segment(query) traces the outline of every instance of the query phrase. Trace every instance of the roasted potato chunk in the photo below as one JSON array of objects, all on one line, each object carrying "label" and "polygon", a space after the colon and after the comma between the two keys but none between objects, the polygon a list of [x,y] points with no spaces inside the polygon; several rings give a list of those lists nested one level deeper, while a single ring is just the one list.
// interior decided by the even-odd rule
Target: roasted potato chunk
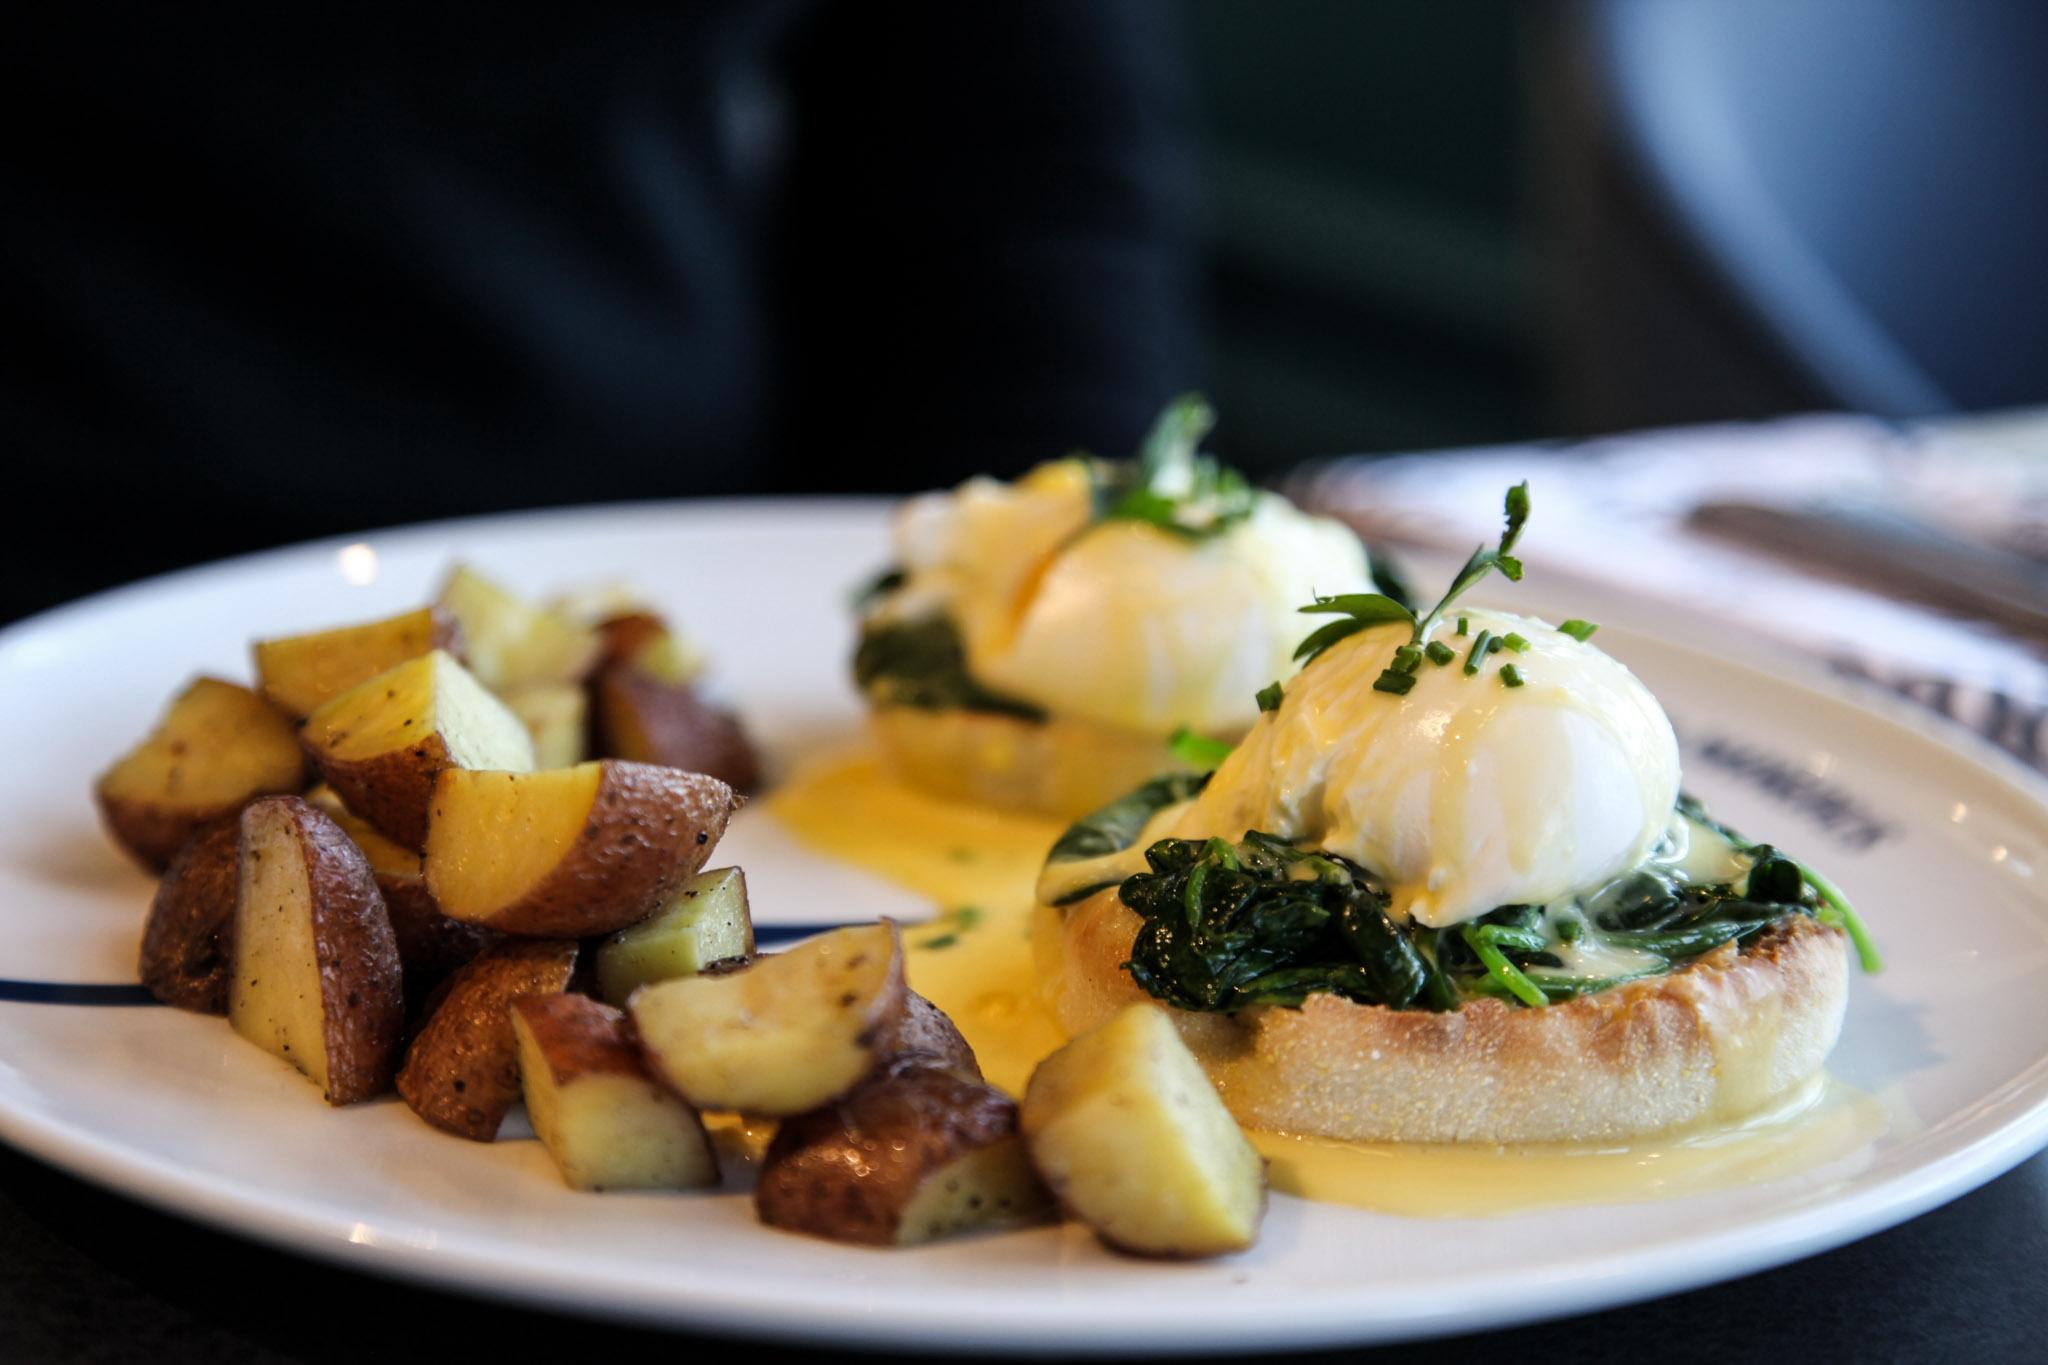
[{"label": "roasted potato chunk", "polygon": [[578,946],[574,941],[525,939],[501,941],[457,970],[445,984],[429,1018],[408,1049],[397,1080],[398,1091],[412,1110],[435,1128],[476,1141],[491,1142],[520,1091],[518,1044],[511,1016],[512,1005],[522,997],[560,994],[574,972]]},{"label": "roasted potato chunk", "polygon": [[1038,1066],[1028,1084],[1019,1118],[1033,1164],[1063,1206],[1113,1247],[1141,1254],[1172,1257],[1201,1257],[1243,1250],[1253,1243],[1265,1204],[1264,1166],[1165,1013],[1150,1002],[1130,1005],[1110,1021],[1068,1043]]},{"label": "roasted potato chunk", "polygon": [[756,1189],[757,1212],[765,1223],[826,1238],[857,1243],[911,1245],[966,1231],[1044,1217],[1052,1202],[1031,1167],[1017,1128],[1017,1106],[1006,1094],[958,1072],[914,1063],[890,1068],[825,1107],[784,1121],[770,1147]]},{"label": "roasted potato chunk", "polygon": [[438,600],[459,622],[470,667],[486,686],[499,693],[536,683],[573,683],[585,678],[603,649],[598,631],[560,614],[527,602],[469,566],[457,566],[442,589]]},{"label": "roasted potato chunk", "polygon": [[452,614],[436,608],[424,608],[364,624],[257,642],[253,649],[256,673],[262,693],[275,705],[295,718],[304,718],[332,698],[405,661],[437,649],[459,652],[459,632]]},{"label": "roasted potato chunk", "polygon": [[301,798],[277,795],[252,802],[241,813],[228,1015],[236,1032],[295,1066],[322,1089],[329,1104],[344,1105],[372,1098],[387,1089],[400,1040],[403,1006],[400,962],[387,914],[365,858],[328,816]]},{"label": "roasted potato chunk", "polygon": [[605,939],[594,954],[598,992],[608,1003],[622,1007],[636,988],[652,982],[695,975],[716,964],[740,964],[753,955],[755,944],[744,875],[737,866],[701,872],[682,885],[654,915]]},{"label": "roasted potato chunk", "polygon": [[323,776],[349,808],[398,843],[417,851],[426,845],[428,812],[435,776],[447,767],[526,771],[534,766],[533,744],[523,723],[446,652],[437,650],[401,664],[330,700],[306,719],[300,736]]},{"label": "roasted potato chunk", "polygon": [[522,686],[506,692],[501,699],[527,728],[534,747],[536,769],[569,768],[588,759],[588,697],[584,688],[576,684],[539,683]]},{"label": "roasted potato chunk", "polygon": [[625,662],[653,680],[677,687],[689,686],[702,670],[702,658],[662,617],[642,608],[605,617],[598,625],[603,644],[600,666]]},{"label": "roasted potato chunk", "polygon": [[299,792],[307,782],[306,761],[289,720],[250,689],[209,676],[193,680],[174,698],[152,733],[99,777],[94,790],[106,827],[118,843],[150,869],[160,871],[201,827],[234,814],[249,800],[260,795]]},{"label": "roasted potato chunk", "polygon": [[632,1039],[623,1014],[584,995],[527,996],[514,1004],[512,1012],[526,1106],[534,1130],[567,1183],[577,1190],[698,1188],[719,1183],[719,1169],[712,1142],[694,1109],[654,1081]]},{"label": "roasted potato chunk", "polygon": [[708,773],[743,791],[759,783],[759,766],[756,754],[735,714],[705,702],[691,686],[667,683],[629,663],[613,663],[599,673],[596,684],[598,725],[603,751],[618,757]]},{"label": "roasted potato chunk", "polygon": [[831,1102],[908,1050],[931,1051],[952,1025],[925,1001],[919,1011],[904,982],[902,945],[894,923],[841,928],[761,959],[741,971],[668,980],[640,988],[627,1007],[654,1072],[698,1107],[772,1117],[799,1114]]},{"label": "roasted potato chunk", "polygon": [[491,929],[443,916],[426,888],[422,855],[403,847],[351,812],[332,788],[321,784],[307,793],[307,799],[327,813],[366,857],[386,905],[403,967],[409,979],[438,978],[467,962],[501,937]]},{"label": "roasted potato chunk", "polygon": [[646,918],[703,866],[739,801],[730,788],[710,776],[606,759],[568,769],[523,774],[445,769],[436,781],[425,862],[429,890],[444,914],[513,934],[581,937],[613,932]]},{"label": "roasted potato chunk", "polygon": [[140,980],[158,1000],[177,1007],[210,1014],[227,1014],[232,965],[232,942],[238,886],[239,820],[226,817],[202,829],[175,855],[157,890],[145,926],[139,956]]}]

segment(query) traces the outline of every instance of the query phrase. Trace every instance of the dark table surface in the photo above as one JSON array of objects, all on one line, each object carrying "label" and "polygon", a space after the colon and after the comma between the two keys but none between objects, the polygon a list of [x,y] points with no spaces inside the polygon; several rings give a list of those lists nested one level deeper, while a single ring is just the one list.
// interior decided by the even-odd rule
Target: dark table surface
[{"label": "dark table surface", "polygon": [[[0,1360],[171,1364],[263,1362],[668,1361],[735,1352],[735,1344],[609,1325],[436,1293],[340,1271],[160,1214],[0,1146]],[[1331,1355],[1390,1361],[1443,1361],[1482,1354],[1516,1362],[1575,1361],[2011,1361],[2048,1359],[2048,1156],[2038,1156],[1982,1189],[1897,1228],[1827,1254],[1729,1284],[1582,1318],[1445,1341]],[[746,1345],[755,1360],[843,1354]]]}]

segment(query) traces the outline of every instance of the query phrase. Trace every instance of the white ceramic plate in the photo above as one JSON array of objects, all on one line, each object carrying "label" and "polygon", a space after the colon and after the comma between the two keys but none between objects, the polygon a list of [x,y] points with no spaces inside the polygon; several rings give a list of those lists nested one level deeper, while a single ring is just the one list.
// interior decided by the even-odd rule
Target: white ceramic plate
[{"label": "white ceramic plate", "polygon": [[[1896,1223],[1993,1177],[2048,1142],[2048,808],[2041,783],[1930,721],[1732,662],[1704,626],[1587,589],[1560,601],[1532,574],[1517,602],[1615,622],[1648,617],[1673,644],[1611,626],[1601,639],[1659,693],[1687,739],[1689,783],[1737,826],[1810,854],[1857,898],[1891,962],[1884,976],[1857,979],[1834,1074],[1914,1116],[1866,1152],[1778,1183],[1681,1201],[1571,1209],[1480,1223],[1406,1220],[1277,1197],[1256,1251],[1212,1264],[1148,1264],[1105,1254],[1077,1229],[1030,1231],[898,1253],[841,1248],[759,1228],[744,1197],[576,1196],[561,1186],[535,1142],[480,1146],[436,1135],[392,1101],[334,1113],[303,1082],[211,1020],[159,1008],[0,1002],[0,1136],[61,1166],[168,1209],[358,1269],[622,1318],[786,1338],[997,1350],[1199,1351],[1356,1343],[1533,1320],[1660,1294],[1772,1266]],[[280,551],[129,587],[14,626],[0,641],[0,977],[26,982],[129,983],[148,884],[103,841],[86,792],[91,776],[143,729],[173,687],[198,668],[240,675],[249,638],[395,611],[422,600],[452,558],[466,557],[534,592],[609,577],[639,584],[703,640],[773,759],[855,723],[845,681],[848,589],[884,560],[881,510],[873,504],[742,503],[637,507],[468,521]],[[804,853],[760,811],[743,815],[720,856],[746,865],[761,919],[854,918],[921,908],[877,882]]]}]

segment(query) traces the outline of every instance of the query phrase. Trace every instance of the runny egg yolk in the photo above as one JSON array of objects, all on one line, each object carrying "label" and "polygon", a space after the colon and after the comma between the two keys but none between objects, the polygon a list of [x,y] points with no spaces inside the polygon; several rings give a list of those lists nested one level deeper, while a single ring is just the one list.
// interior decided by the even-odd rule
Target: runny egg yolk
[{"label": "runny egg yolk", "polygon": [[[1343,856],[1389,880],[1394,913],[1434,927],[1459,923],[1506,904],[1544,904],[1616,877],[1643,860],[1666,830],[1679,789],[1679,754],[1671,724],[1654,697],[1625,667],[1600,650],[1532,618],[1470,610],[1466,637],[1445,621],[1431,635],[1459,652],[1449,665],[1422,662],[1406,695],[1376,690],[1373,685],[1411,635],[1406,624],[1375,627],[1341,642],[1287,683],[1280,707],[1260,720],[1181,820],[1177,832],[1188,837],[1266,832]],[[1528,649],[1489,654],[1469,676],[1463,666],[1481,632],[1524,639]],[[1511,688],[1499,674],[1511,662],[1525,682]]]}]

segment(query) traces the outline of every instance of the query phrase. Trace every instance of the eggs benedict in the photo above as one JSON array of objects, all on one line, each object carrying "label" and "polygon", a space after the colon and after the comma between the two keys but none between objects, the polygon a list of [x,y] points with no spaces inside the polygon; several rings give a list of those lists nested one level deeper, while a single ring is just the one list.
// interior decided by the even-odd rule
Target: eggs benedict
[{"label": "eggs benedict", "polygon": [[1595,626],[1455,607],[1455,599],[1490,572],[1521,578],[1513,548],[1529,510],[1526,485],[1510,491],[1500,545],[1475,552],[1443,599],[1426,613],[1379,593],[1319,596],[1300,610],[1333,618],[1300,643],[1301,672],[1258,692],[1259,721],[1211,775],[1159,777],[1076,825],[1055,846],[1041,877],[1041,968],[1049,1001],[1065,1029],[1085,1029],[1136,998],[1166,1003],[1241,1122],[1300,1134],[1369,1141],[1583,1142],[1628,1137],[1751,1112],[1816,1074],[1836,1041],[1847,1000],[1846,938],[1875,970],[1876,954],[1848,902],[1815,871],[1718,823],[1681,791],[1678,746],[1662,707],[1625,667],[1590,642]]},{"label": "eggs benedict", "polygon": [[906,503],[893,528],[896,564],[866,598],[854,669],[885,751],[898,770],[926,789],[995,806],[1075,816],[1182,762],[1169,741],[1176,734],[1235,741],[1256,720],[1255,690],[1288,664],[1298,633],[1296,607],[1310,593],[1357,593],[1373,587],[1367,554],[1348,527],[1305,514],[1198,451],[1214,417],[1199,398],[1184,398],[1167,408],[1134,462],[1075,457],[1043,464],[1012,484],[984,477]]}]

